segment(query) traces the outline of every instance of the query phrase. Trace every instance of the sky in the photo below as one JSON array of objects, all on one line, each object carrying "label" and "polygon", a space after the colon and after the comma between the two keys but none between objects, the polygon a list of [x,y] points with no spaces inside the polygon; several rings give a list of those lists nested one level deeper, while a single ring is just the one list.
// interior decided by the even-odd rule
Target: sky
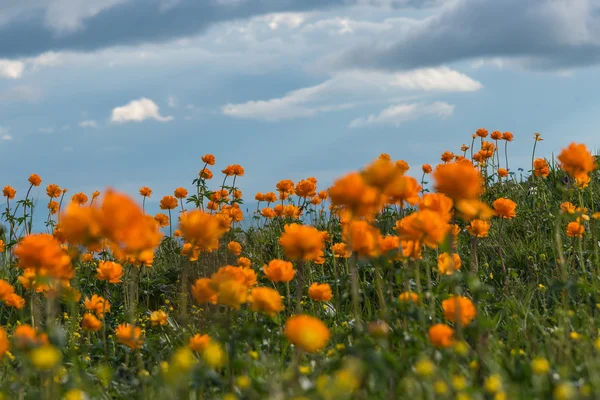
[{"label": "sky", "polygon": [[513,132],[515,139],[508,147],[512,170],[529,167],[534,132],[542,133],[537,155],[551,157],[572,141],[585,143],[595,152],[600,146],[600,0],[1,0],[0,11],[0,186],[11,185],[23,196],[29,174],[38,173],[44,181],[32,196],[45,199],[44,187],[51,182],[69,189],[69,193],[101,191],[110,186],[134,195],[142,185],[153,188],[152,205],[181,185],[188,188],[202,167],[201,155],[212,152],[217,157],[216,171],[237,162],[247,173],[237,182],[249,199],[257,192],[271,191],[278,180],[317,177],[320,189],[328,187],[337,177],[362,167],[383,152],[410,163],[413,176],[419,176],[421,163],[437,164],[444,150],[457,152],[478,128]]}]

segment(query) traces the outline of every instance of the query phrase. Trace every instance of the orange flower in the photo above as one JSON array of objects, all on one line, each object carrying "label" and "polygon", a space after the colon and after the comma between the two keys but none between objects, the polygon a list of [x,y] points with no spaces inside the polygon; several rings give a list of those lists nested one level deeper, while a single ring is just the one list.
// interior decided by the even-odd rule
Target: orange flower
[{"label": "orange flower", "polygon": [[446,252],[439,255],[437,261],[438,265],[438,269],[441,274],[448,275],[452,275],[453,273],[461,268],[462,263],[459,255],[455,253],[451,254]]},{"label": "orange flower", "polygon": [[312,197],[316,195],[317,182],[313,179],[307,179],[299,181],[296,185],[295,190],[296,195],[304,198],[308,197]]},{"label": "orange flower", "polygon": [[311,226],[300,225],[295,223],[291,224],[286,224],[284,227],[284,231],[279,240],[279,243],[283,248],[285,255],[290,259],[298,261],[303,260],[305,261],[316,260],[319,256],[323,247],[323,238],[320,232],[315,228]]},{"label": "orange flower", "polygon": [[576,221],[575,221],[568,223],[566,233],[568,237],[577,237],[582,238],[585,230],[584,225]]},{"label": "orange flower", "polygon": [[100,260],[98,265],[96,278],[100,280],[109,282],[110,283],[120,283],[123,275],[123,270],[122,265],[111,261],[104,261]]},{"label": "orange flower", "polygon": [[255,196],[255,200],[260,201],[258,202],[262,201],[265,201],[265,195],[263,193],[259,192],[257,192]]},{"label": "orange flower", "polygon": [[88,199],[87,195],[84,193],[80,192],[73,195],[71,199],[73,203],[80,205],[83,205],[87,203]]},{"label": "orange flower", "polygon": [[208,303],[217,304],[217,293],[210,287],[211,279],[207,278],[200,278],[193,284],[192,289],[192,294],[197,303],[202,304]]},{"label": "orange flower", "polygon": [[200,158],[205,163],[212,166],[213,165],[215,164],[216,160],[215,156],[211,154],[206,154]]},{"label": "orange flower", "polygon": [[508,170],[504,168],[499,168],[497,172],[499,177],[504,178],[508,176]]},{"label": "orange flower", "polygon": [[276,188],[278,192],[282,193],[286,193],[290,195],[294,194],[294,182],[290,180],[282,180],[277,183]]},{"label": "orange flower", "polygon": [[448,231],[448,223],[444,216],[434,211],[425,209],[413,213],[396,222],[396,229],[401,239],[422,243],[431,248],[436,248],[446,239],[446,235]]},{"label": "orange flower", "polygon": [[316,352],[324,348],[327,344],[331,335],[329,330],[325,324],[320,319],[306,315],[301,314],[290,317],[286,322],[284,332],[289,341],[296,346],[301,349],[308,352]]},{"label": "orange flower", "polygon": [[94,191],[92,194],[92,200],[93,200],[99,197],[100,196],[100,192],[98,191]]},{"label": "orange flower", "polygon": [[187,189],[186,189],[182,187],[178,187],[178,188],[174,190],[174,196],[178,199],[185,199],[188,193]]},{"label": "orange flower", "polygon": [[188,345],[191,350],[199,352],[202,351],[207,348],[211,340],[210,336],[206,334],[202,335],[201,334],[197,334],[195,335],[189,339],[189,345]]},{"label": "orange flower", "polygon": [[433,173],[433,177],[436,181],[434,186],[437,191],[445,194],[454,200],[478,198],[483,191],[483,179],[480,173],[468,162],[464,161],[448,164],[438,165]]},{"label": "orange flower", "polygon": [[378,239],[378,247],[381,254],[386,254],[392,252],[397,252],[400,247],[400,239],[398,236],[390,235],[380,236]]},{"label": "orange flower", "polygon": [[460,213],[461,218],[468,220],[477,219],[488,220],[495,215],[496,215],[495,211],[486,204],[478,199],[472,199],[468,200],[461,200],[456,203],[456,208]]},{"label": "orange flower", "polygon": [[496,212],[496,215],[504,219],[513,219],[516,215],[516,210],[517,204],[513,201],[507,198],[499,198],[493,202],[493,206]]},{"label": "orange flower", "polygon": [[401,174],[405,174],[410,168],[409,164],[406,161],[402,160],[397,160],[395,164],[396,164],[396,166],[400,172]]},{"label": "orange flower", "polygon": [[9,200],[14,199],[14,198],[16,194],[16,190],[10,186],[5,186],[3,189],[3,195],[9,199]]},{"label": "orange flower", "polygon": [[160,204],[160,208],[164,210],[170,209],[174,209],[177,207],[178,203],[177,199],[175,197],[171,196],[165,196],[161,199]]},{"label": "orange flower", "polygon": [[422,170],[424,174],[430,174],[432,172],[432,168],[431,165],[427,164],[423,164],[422,166]]},{"label": "orange flower", "polygon": [[507,141],[510,142],[513,140],[513,135],[512,133],[507,131],[502,134],[502,139]]},{"label": "orange flower", "polygon": [[6,353],[7,353],[10,348],[10,345],[7,334],[4,328],[0,326],[0,361]]},{"label": "orange flower", "polygon": [[111,307],[109,302],[102,297],[94,294],[91,299],[88,297],[85,298],[84,303],[84,307],[88,310],[93,312],[100,318],[104,318],[104,313],[109,312]]},{"label": "orange flower", "polygon": [[138,193],[144,197],[150,197],[152,193],[152,191],[150,188],[143,186],[145,187],[140,188]]},{"label": "orange flower", "polygon": [[224,227],[219,217],[209,214],[199,210],[195,210],[181,214],[180,225],[180,229],[185,239],[189,242],[199,247],[204,251],[212,251],[218,248],[219,244],[219,238],[227,231],[227,227]]},{"label": "orange flower", "polygon": [[46,189],[46,191],[47,195],[51,198],[57,198],[61,196],[62,192],[62,190],[58,185],[54,184],[49,184]]},{"label": "orange flower", "polygon": [[354,220],[343,227],[343,235],[344,239],[350,246],[352,251],[358,256],[372,257],[377,255],[379,250],[378,247],[378,239],[380,235],[379,230],[366,221],[362,220]]},{"label": "orange flower", "polygon": [[332,253],[333,251],[335,257],[338,258],[348,258],[350,257],[352,253],[348,248],[346,243],[337,243],[332,246]]},{"label": "orange flower", "polygon": [[490,226],[489,222],[482,220],[478,219],[474,219],[474,221],[473,219],[468,227],[467,225],[467,229],[470,234],[475,237],[487,237],[489,232]]},{"label": "orange flower", "polygon": [[23,269],[31,268],[40,276],[48,276],[59,279],[70,279],[73,275],[73,271],[70,258],[62,249],[58,240],[52,236],[47,234],[36,234],[27,236],[19,242],[15,250],[15,254],[18,259],[17,266]]},{"label": "orange flower", "polygon": [[12,294],[11,294],[4,300],[6,305],[13,307],[17,309],[23,309],[25,305],[25,300],[20,296],[15,293],[14,293]]},{"label": "orange flower", "polygon": [[323,201],[327,200],[329,196],[328,192],[326,190],[322,190],[318,193],[318,197]]},{"label": "orange flower", "polygon": [[4,280],[0,279],[0,300],[4,301],[11,295],[15,292],[15,290],[13,286],[8,282]]},{"label": "orange flower", "polygon": [[270,261],[268,265],[264,265],[263,270],[267,278],[274,282],[289,282],[294,278],[296,271],[293,267],[293,264],[290,262],[275,259]]},{"label": "orange flower", "polygon": [[261,311],[270,316],[272,316],[284,310],[281,297],[278,291],[270,288],[262,287],[253,288],[249,297],[250,306],[253,311]]},{"label": "orange flower", "polygon": [[153,311],[150,316],[151,323],[153,326],[158,325],[167,325],[167,322],[168,314],[162,310],[157,310],[159,311]]},{"label": "orange flower", "polygon": [[483,128],[479,128],[476,132],[476,135],[482,138],[484,138],[488,136],[488,130]]},{"label": "orange flower", "polygon": [[470,299],[460,296],[452,296],[449,298],[442,301],[442,305],[444,318],[454,323],[460,322],[463,327],[467,325],[476,317],[476,311],[475,307]]},{"label": "orange flower", "polygon": [[400,175],[395,178],[385,189],[385,193],[389,198],[389,203],[392,204],[397,203],[401,205],[405,202],[411,205],[415,205],[420,201],[419,194],[421,188],[416,179],[408,176]]},{"label": "orange flower", "polygon": [[546,160],[541,158],[537,158],[534,162],[533,165],[534,171],[534,175],[540,177],[547,177],[550,173],[549,166]]},{"label": "orange flower", "polygon": [[372,186],[380,190],[384,190],[399,174],[399,170],[392,161],[382,158],[378,158],[364,169],[362,173],[362,177],[367,185]]},{"label": "orange flower", "polygon": [[574,214],[577,207],[570,202],[564,202],[560,204],[560,208],[563,213],[572,214]]},{"label": "orange flower", "polygon": [[57,213],[59,209],[59,203],[55,201],[51,200],[48,204],[48,206],[47,206],[50,213],[51,214],[53,215]]},{"label": "orange flower", "polygon": [[[277,195],[273,192],[269,192],[265,194],[265,201],[270,202],[268,203],[276,202],[277,200]],[[293,188],[293,184],[292,182],[292,186]]]},{"label": "orange flower", "polygon": [[39,334],[34,328],[27,324],[20,324],[15,330],[13,334],[13,338],[16,347],[20,349],[24,349],[43,345],[48,344],[48,339],[46,334]]},{"label": "orange flower", "polygon": [[423,195],[423,198],[420,200],[419,207],[420,210],[429,210],[433,211],[437,213],[445,220],[449,221],[452,217],[452,211],[453,203],[452,199],[441,193],[428,193]]},{"label": "orange flower", "polygon": [[141,331],[140,327],[134,326],[127,323],[122,323],[117,327],[115,332],[118,342],[128,347],[132,350],[142,347],[143,343],[143,338],[141,338]]},{"label": "orange flower", "polygon": [[360,173],[356,172],[349,174],[334,182],[333,186],[329,189],[329,193],[331,200],[334,205],[339,206],[347,210],[355,217],[363,217],[370,216],[377,212],[382,206],[382,200],[377,190],[367,184]]},{"label": "orange flower", "polygon": [[491,133],[490,138],[494,140],[500,140],[502,137],[502,133],[498,131],[495,131]]},{"label": "orange flower", "polygon": [[270,207],[266,207],[261,210],[261,215],[266,218],[270,219],[275,217],[276,215],[275,211],[271,208]]},{"label": "orange flower", "polygon": [[40,176],[36,174],[31,174],[28,179],[28,180],[32,186],[38,186],[41,184],[42,180]]},{"label": "orange flower", "polygon": [[213,175],[212,171],[211,170],[207,168],[203,168],[199,173],[200,178],[207,180],[208,180],[212,179]]},{"label": "orange flower", "polygon": [[593,156],[584,144],[571,143],[568,148],[562,150],[558,157],[560,164],[560,168],[565,171],[574,178],[580,180],[586,180],[588,176],[597,166]]},{"label": "orange flower", "polygon": [[391,161],[391,156],[389,154],[385,153],[381,153],[378,157],[378,159],[389,161]]},{"label": "orange flower", "polygon": [[239,267],[246,268],[250,268],[251,264],[251,260],[245,257],[239,257],[237,260],[237,264]]},{"label": "orange flower", "polygon": [[158,223],[160,227],[164,227],[169,226],[169,216],[163,213],[157,213],[154,217],[154,218]]},{"label": "orange flower", "polygon": [[230,251],[237,256],[239,256],[240,255],[242,251],[242,247],[238,242],[234,241],[230,241],[228,245],[227,246],[228,250]]},{"label": "orange flower", "polygon": [[451,347],[454,343],[454,330],[449,326],[445,324],[436,324],[431,326],[428,331],[429,339],[433,346],[440,348],[446,348]]},{"label": "orange flower", "polygon": [[300,208],[292,204],[284,206],[282,211],[284,216],[285,216],[292,219],[299,219],[301,212]]},{"label": "orange flower", "polygon": [[442,161],[446,163],[452,161],[455,156],[454,153],[453,153],[449,151],[446,151],[442,154],[441,159]]},{"label": "orange flower", "polygon": [[401,243],[402,253],[402,257],[405,258],[420,259],[422,256],[422,244],[418,241],[402,240]]},{"label": "orange flower", "polygon": [[315,282],[309,287],[308,292],[309,297],[313,300],[318,301],[328,301],[332,299],[332,293],[330,285],[326,283],[322,284],[319,284]]},{"label": "orange flower", "polygon": [[82,330],[83,329],[89,331],[97,331],[101,329],[102,327],[102,323],[97,317],[90,313],[84,313],[81,323]]},{"label": "orange flower", "polygon": [[404,292],[400,294],[398,299],[402,302],[409,302],[418,303],[419,301],[419,295],[413,292],[408,291],[410,292]]}]

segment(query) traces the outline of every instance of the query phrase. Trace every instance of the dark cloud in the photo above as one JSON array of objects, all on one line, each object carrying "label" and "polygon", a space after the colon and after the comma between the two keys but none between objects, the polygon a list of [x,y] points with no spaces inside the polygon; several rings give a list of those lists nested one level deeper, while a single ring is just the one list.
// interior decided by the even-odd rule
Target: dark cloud
[{"label": "dark cloud", "polygon": [[[82,28],[71,31],[61,32],[53,29],[47,20],[50,8],[56,6],[46,0],[1,0],[7,3],[0,2],[0,58],[13,58],[33,55],[48,51],[72,50],[81,51],[90,51],[117,45],[132,45],[150,42],[160,42],[199,33],[215,23],[275,12],[309,11],[313,10],[359,3],[365,0],[183,0],[179,1],[151,0],[129,0],[121,3],[113,0],[113,5],[104,9],[92,17],[82,19]],[[74,7],[94,7],[82,0],[50,0],[61,2],[61,12],[78,9],[69,6],[71,1]],[[411,7],[417,4],[431,4],[432,0],[395,0],[390,4]],[[57,17],[56,7],[51,16]],[[102,0],[108,3],[112,0]]]},{"label": "dark cloud", "polygon": [[600,62],[600,0],[458,0],[454,5],[444,8],[440,14],[414,24],[398,36],[383,38],[375,42],[362,44],[334,56],[329,61],[341,68],[362,67],[393,70],[432,66],[463,60],[493,57],[515,58],[524,66],[537,69],[562,68],[591,65]]}]

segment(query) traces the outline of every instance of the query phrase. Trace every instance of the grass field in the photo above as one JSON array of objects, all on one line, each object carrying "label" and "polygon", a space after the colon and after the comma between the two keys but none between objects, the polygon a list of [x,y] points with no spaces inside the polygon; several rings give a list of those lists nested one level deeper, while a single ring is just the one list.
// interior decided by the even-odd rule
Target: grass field
[{"label": "grass field", "polygon": [[[535,149],[542,136],[532,135],[532,167],[516,175],[510,162],[512,134],[479,130],[457,153],[444,152],[438,166],[409,166],[384,154],[359,171],[341,177],[328,189],[317,186],[318,177],[274,183],[273,192],[255,195],[258,206],[253,214],[242,213],[243,196],[236,186],[245,176],[241,165],[227,165],[220,174],[213,155],[202,156],[198,175],[189,188],[179,188],[161,200],[162,214],[145,215],[145,199],[163,195],[142,187],[137,200],[110,190],[86,196],[51,184],[46,187],[48,206],[33,207],[33,192],[43,196],[42,178],[32,174],[26,196],[6,185],[0,285],[0,391],[5,399],[401,399],[590,399],[600,397],[600,336],[595,318],[600,310],[600,189],[596,159],[584,145],[567,144],[556,160],[540,158]],[[33,214],[47,214],[46,233],[31,233]]]}]

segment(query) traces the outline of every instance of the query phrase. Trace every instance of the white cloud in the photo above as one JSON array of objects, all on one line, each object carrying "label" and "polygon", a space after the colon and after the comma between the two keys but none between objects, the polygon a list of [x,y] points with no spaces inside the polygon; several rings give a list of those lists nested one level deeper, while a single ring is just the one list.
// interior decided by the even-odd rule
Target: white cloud
[{"label": "white cloud", "polygon": [[123,106],[114,108],[112,111],[111,122],[116,123],[139,122],[149,119],[152,119],[161,122],[167,122],[172,120],[173,116],[164,116],[160,115],[159,108],[155,102],[147,98],[141,98],[137,100],[134,100]]},{"label": "white cloud", "polygon": [[17,79],[21,78],[22,75],[25,68],[24,62],[20,61],[8,60],[4,59],[0,59],[0,78],[4,78]]},{"label": "white cloud", "polygon": [[172,108],[174,108],[178,106],[178,99],[174,96],[169,96],[168,99],[168,106]]},{"label": "white cloud", "polygon": [[442,92],[469,92],[476,91],[482,88],[482,84],[463,74],[445,67],[420,69],[401,73],[390,73],[359,70],[339,73],[321,84],[292,91],[282,97],[265,100],[254,100],[237,104],[227,104],[222,107],[223,114],[233,117],[256,119],[270,121],[314,116],[319,113],[351,108],[360,104],[376,102],[389,103],[417,95],[422,96],[429,93]]},{"label": "white cloud", "polygon": [[454,111],[455,106],[444,102],[436,102],[429,104],[416,103],[406,104],[402,104],[391,106],[383,110],[378,114],[373,114],[366,117],[354,119],[348,127],[356,128],[368,125],[391,125],[398,126],[404,122],[430,116],[442,118],[446,118],[452,115]]},{"label": "white cloud", "polygon": [[84,120],[79,123],[79,126],[83,128],[98,128],[98,125],[96,121],[94,120]]},{"label": "white cloud", "polygon": [[0,127],[0,141],[9,141],[13,139],[11,135],[9,134],[10,130],[9,128],[4,127]]},{"label": "white cloud", "polygon": [[299,13],[278,13],[274,14],[270,14],[264,18],[267,19],[269,28],[272,30],[276,30],[282,26],[286,26],[290,28],[298,28],[305,20],[305,14]]},{"label": "white cloud", "polygon": [[56,31],[62,33],[69,33],[83,28],[83,21],[88,18],[94,17],[103,11],[127,2],[130,0],[52,0],[48,5],[46,10],[45,21],[47,25]]},{"label": "white cloud", "polygon": [[51,67],[61,65],[63,61],[61,53],[49,51],[41,54],[37,56],[26,59],[27,62],[32,66],[33,70],[38,70],[42,67]]}]

